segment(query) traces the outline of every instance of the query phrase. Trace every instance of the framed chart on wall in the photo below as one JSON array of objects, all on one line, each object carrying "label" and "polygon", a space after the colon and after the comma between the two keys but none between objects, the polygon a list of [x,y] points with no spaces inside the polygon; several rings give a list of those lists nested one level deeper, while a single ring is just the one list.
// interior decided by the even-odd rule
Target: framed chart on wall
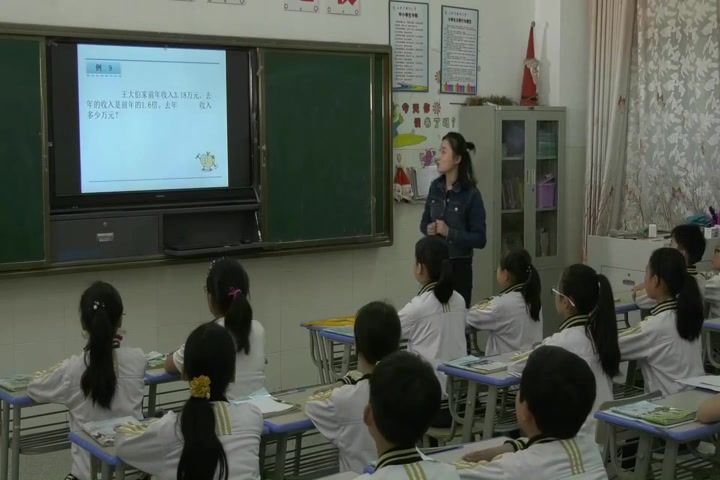
[{"label": "framed chart on wall", "polygon": [[392,90],[396,92],[429,92],[429,4],[423,3],[390,0],[389,5],[390,39],[393,52],[393,67]]},{"label": "framed chart on wall", "polygon": [[440,92],[446,94],[477,95],[479,13],[478,9],[471,9],[447,6],[442,6],[441,51],[440,80]]}]

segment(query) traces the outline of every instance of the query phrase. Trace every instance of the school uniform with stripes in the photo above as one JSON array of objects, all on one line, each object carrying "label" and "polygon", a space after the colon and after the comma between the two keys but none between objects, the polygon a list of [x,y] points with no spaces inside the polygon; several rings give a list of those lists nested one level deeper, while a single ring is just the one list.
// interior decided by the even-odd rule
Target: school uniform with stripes
[{"label": "school uniform with stripes", "polygon": [[[250,350],[247,354],[242,350],[236,353],[235,370],[235,380],[228,386],[227,397],[230,401],[243,399],[261,389],[265,386],[265,370],[266,366],[265,347],[265,331],[263,326],[258,320],[252,320],[250,333],[248,338]],[[183,372],[185,346],[184,344],[172,354],[173,363],[179,372]],[[224,318],[219,318],[213,322],[225,328]]]},{"label": "school uniform with stripes", "polygon": [[[64,405],[69,411],[69,425],[72,432],[82,431],[81,425],[89,422],[129,416],[139,419],[143,419],[142,408],[144,392],[144,378],[148,359],[141,349],[120,347],[120,342],[116,339],[114,351],[115,369],[117,380],[115,393],[109,410],[93,404],[92,398],[86,398],[81,385],[81,378],[87,367],[86,353],[73,356],[52,369],[37,374],[28,387],[27,393],[36,403],[54,403]],[[73,462],[71,474],[79,480],[91,480],[90,454],[72,443],[71,450]]]},{"label": "school uniform with stripes", "polygon": [[716,272],[708,273],[703,276],[705,280],[704,298],[709,310],[709,314],[708,318],[715,319],[720,318],[720,273]]},{"label": "school uniform with stripes", "polygon": [[518,479],[547,480],[554,480],[570,478],[581,478],[585,480],[607,480],[608,477],[596,443],[589,437],[577,437],[567,440],[561,440],[540,436],[525,442],[518,442],[516,452],[505,454],[488,463],[478,465],[473,468],[464,468],[458,470],[461,479],[480,480],[514,480]]},{"label": "school uniform with stripes", "polygon": [[522,294],[523,283],[504,290],[497,296],[486,300],[472,307],[468,312],[467,323],[476,330],[485,331],[489,333],[485,351],[485,355],[494,355],[529,349],[542,340],[543,322],[541,313],[538,321],[533,320]]},{"label": "school uniform with stripes", "polygon": [[[560,326],[560,331],[545,339],[541,344],[561,347],[579,356],[590,366],[596,381],[596,398],[591,412],[582,428],[581,433],[594,438],[595,434],[596,421],[594,418],[594,414],[602,403],[613,400],[612,387],[612,380],[605,373],[600,362],[599,356],[596,352],[594,344],[590,338],[587,328],[589,320],[589,316],[579,315],[566,319]],[[508,366],[508,371],[516,373],[521,373],[531,352],[521,356]]]},{"label": "school uniform with stripes", "polygon": [[360,476],[355,480],[459,480],[458,472],[453,466],[432,460],[424,456],[415,448],[393,449],[383,454],[378,460],[374,473]]},{"label": "school uniform with stripes", "polygon": [[305,407],[305,414],[313,423],[320,433],[334,445],[339,451],[340,472],[354,471],[361,474],[367,466],[377,459],[376,445],[363,421],[364,411],[369,401],[369,379],[370,375],[366,375],[354,384],[350,384],[318,393],[310,397]]},{"label": "school uniform with stripes", "polygon": [[677,309],[677,301],[671,300],[662,303],[653,308],[650,315],[636,326],[621,333],[619,337],[619,346],[623,360],[637,360],[642,372],[646,392],[661,391],[664,396],[675,393],[687,388],[677,380],[704,375],[704,370],[701,351],[701,337],[689,342],[679,336],[676,325]]},{"label": "school uniform with stripes", "polygon": [[[466,355],[467,347],[465,336],[465,330],[467,311],[464,298],[458,293],[454,291],[447,304],[441,304],[437,299],[434,293],[435,283],[428,283],[420,291],[399,313],[402,330],[402,338],[408,339],[408,351],[416,353],[431,363],[434,369],[444,362],[458,358]],[[446,388],[446,378],[444,374],[435,370],[444,395]]]},{"label": "school uniform with stripes", "polygon": [[[658,305],[656,301],[648,296],[646,290],[642,289],[635,293],[635,302],[638,307],[643,310],[649,310]],[[704,274],[698,272],[696,266],[687,266],[687,271],[697,282],[701,297],[705,298],[706,278]]]},{"label": "school uniform with stripes", "polygon": [[[160,419],[144,427],[128,426],[120,427],[115,440],[117,455],[125,463],[154,476],[159,480],[176,480],[178,467],[183,447],[183,438],[180,429],[180,415],[170,411]],[[211,402],[215,419],[215,431],[226,454],[228,466],[229,480],[260,480],[259,454],[261,433],[263,429],[263,415],[257,407],[248,403],[234,404],[226,402]]]}]

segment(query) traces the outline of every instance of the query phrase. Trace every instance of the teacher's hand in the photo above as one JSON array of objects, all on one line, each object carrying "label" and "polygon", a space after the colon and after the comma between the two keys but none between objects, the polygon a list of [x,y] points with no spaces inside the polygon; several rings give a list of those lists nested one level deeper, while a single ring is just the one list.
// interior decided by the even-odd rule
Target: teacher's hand
[{"label": "teacher's hand", "polygon": [[437,226],[435,222],[431,222],[433,223],[428,224],[427,229],[427,234],[430,235],[437,235]]},{"label": "teacher's hand", "polygon": [[437,220],[435,223],[436,227],[436,231],[438,235],[440,235],[444,237],[447,237],[449,232],[449,228],[446,223],[442,220]]}]

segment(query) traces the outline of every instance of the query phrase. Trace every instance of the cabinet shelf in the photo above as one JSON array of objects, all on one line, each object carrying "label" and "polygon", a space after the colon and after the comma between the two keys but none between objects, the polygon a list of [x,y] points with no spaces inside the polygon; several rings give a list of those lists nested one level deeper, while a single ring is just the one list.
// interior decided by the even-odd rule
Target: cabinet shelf
[{"label": "cabinet shelf", "polygon": [[[477,186],[485,201],[487,234],[487,242],[482,254],[475,257],[474,266],[477,287],[476,298],[488,297],[501,290],[496,281],[496,269],[504,254],[510,250],[522,248],[530,254],[533,264],[538,270],[543,286],[542,301],[544,305],[553,305],[554,299],[548,286],[557,282],[566,264],[565,205],[558,202],[565,197],[567,182],[566,160],[565,109],[561,107],[503,107],[480,106],[476,107],[461,107],[459,117],[460,133],[470,142],[476,145],[478,154],[473,158],[473,166],[476,173]],[[544,314],[544,334],[548,335],[556,331],[560,320],[549,308]]]}]

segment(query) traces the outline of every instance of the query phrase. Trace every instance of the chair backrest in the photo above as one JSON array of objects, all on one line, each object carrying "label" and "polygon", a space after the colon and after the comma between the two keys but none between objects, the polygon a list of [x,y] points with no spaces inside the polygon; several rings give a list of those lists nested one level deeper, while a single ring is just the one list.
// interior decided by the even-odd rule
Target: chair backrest
[{"label": "chair backrest", "polygon": [[[616,407],[630,404],[645,400],[651,400],[662,396],[661,391],[656,391],[637,396],[604,402],[600,406],[598,411],[607,410]],[[596,427],[596,442],[604,448],[608,438],[608,430],[609,426],[602,421],[598,421]]]}]

